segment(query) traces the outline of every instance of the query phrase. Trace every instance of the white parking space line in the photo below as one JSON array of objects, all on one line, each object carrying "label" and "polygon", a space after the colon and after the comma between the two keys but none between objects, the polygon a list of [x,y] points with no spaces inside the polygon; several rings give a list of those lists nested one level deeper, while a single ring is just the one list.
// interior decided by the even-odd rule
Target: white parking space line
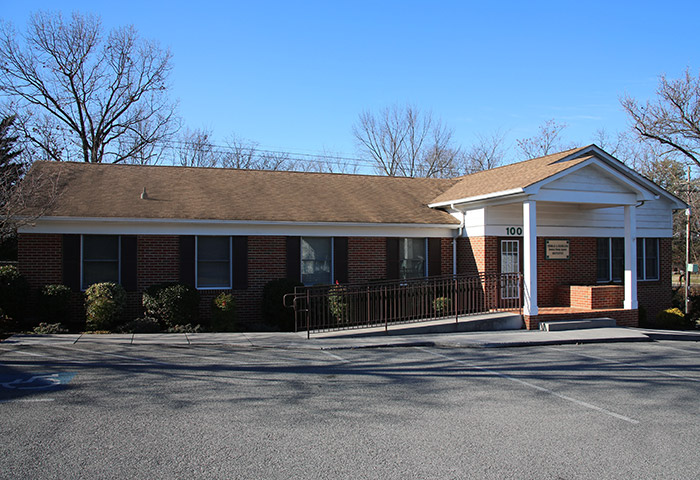
[{"label": "white parking space line", "polygon": [[16,399],[12,399],[0,400],[0,404],[9,403],[35,403],[52,402],[56,400],[52,398],[18,398]]},{"label": "white parking space line", "polygon": [[623,415],[619,414],[598,406],[555,392],[551,390],[511,376],[483,367],[471,364],[465,361],[461,360],[436,352],[430,350],[424,347],[415,347],[418,349],[434,356],[443,358],[448,360],[465,366],[469,368],[475,369],[489,373],[533,389],[546,393],[575,404],[633,424],[639,424],[639,421]]},{"label": "white parking space line", "polygon": [[326,350],[321,350],[323,353],[331,357],[336,360],[340,361],[342,363],[350,363],[350,361],[340,356],[330,352]]},{"label": "white parking space line", "polygon": [[612,359],[595,355],[581,353],[553,347],[549,348],[552,350],[563,352],[582,357],[604,361],[610,363],[655,373],[657,374],[695,382],[700,382],[700,378],[686,376],[672,373],[652,368],[626,362],[622,362],[617,360]]}]

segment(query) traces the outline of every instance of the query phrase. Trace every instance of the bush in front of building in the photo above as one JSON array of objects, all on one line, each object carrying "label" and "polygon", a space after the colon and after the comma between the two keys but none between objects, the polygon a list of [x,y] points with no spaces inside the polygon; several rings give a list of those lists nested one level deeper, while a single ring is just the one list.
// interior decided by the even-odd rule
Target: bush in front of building
[{"label": "bush in front of building", "polygon": [[65,285],[59,284],[54,284],[50,285],[46,285],[40,289],[38,297],[38,311],[41,321],[45,323],[65,323],[68,316],[69,309],[72,293],[70,288]]},{"label": "bush in front of building", "polygon": [[33,332],[36,334],[59,334],[66,333],[69,331],[60,323],[53,323],[41,322],[38,326],[34,327]]},{"label": "bush in front of building", "polygon": [[445,296],[434,298],[433,303],[433,307],[435,311],[437,316],[446,316],[451,312],[452,308],[452,299]]},{"label": "bush in front of building", "polygon": [[689,319],[679,308],[672,308],[661,311],[656,317],[655,324],[656,327],[666,329],[685,329],[692,328],[692,323]]},{"label": "bush in front of building", "polygon": [[124,289],[121,285],[111,282],[91,284],[85,292],[86,328],[89,331],[107,331],[112,329],[119,324],[123,317],[124,312],[126,308],[127,297]]},{"label": "bush in front of building", "polygon": [[138,318],[127,323],[121,326],[119,330],[122,333],[157,333],[161,331],[161,327],[160,322],[156,319],[148,317]]},{"label": "bush in front of building", "polygon": [[199,292],[191,286],[178,283],[167,283],[150,286],[144,292],[142,298],[142,303],[146,312],[146,316],[157,319],[165,329],[181,325],[194,324],[198,317],[200,298]]},{"label": "bush in front of building", "polygon": [[300,281],[286,278],[268,281],[263,288],[262,301],[262,312],[264,320],[270,325],[276,326],[282,331],[294,331],[294,312],[293,308],[288,308],[283,305],[283,298],[285,294],[293,293],[295,288],[303,285]]},{"label": "bush in front of building", "polygon": [[20,273],[16,266],[12,265],[0,266],[0,312],[2,323],[4,327],[14,328],[19,327],[23,319],[24,309],[29,291],[29,287],[27,281]]},{"label": "bush in front of building", "polygon": [[222,292],[212,300],[212,317],[211,330],[221,332],[231,332],[236,331],[236,302],[234,296],[230,293]]}]

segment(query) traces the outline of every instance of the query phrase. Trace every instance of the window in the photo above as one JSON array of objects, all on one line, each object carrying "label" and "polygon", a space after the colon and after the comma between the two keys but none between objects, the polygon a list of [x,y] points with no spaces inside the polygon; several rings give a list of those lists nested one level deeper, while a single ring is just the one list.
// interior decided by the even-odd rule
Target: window
[{"label": "window", "polygon": [[426,256],[427,251],[425,238],[403,238],[399,240],[399,278],[403,279],[425,277],[426,275]]},{"label": "window", "polygon": [[[597,282],[622,282],[624,275],[624,238],[597,238]],[[659,276],[659,247],[658,239],[646,238],[637,238],[637,280],[658,280]]]},{"label": "window", "polygon": [[637,241],[637,278],[640,280],[659,280],[659,243],[657,238],[639,238]]},{"label": "window", "polygon": [[220,288],[221,289],[228,289],[232,287],[231,250],[231,237],[225,236],[200,236],[196,238],[196,272],[197,288],[210,289]]},{"label": "window", "polygon": [[302,237],[300,242],[301,248],[301,281],[304,285],[331,284],[333,280],[332,264],[333,250],[331,237]]},{"label": "window", "polygon": [[120,237],[116,235],[84,235],[81,237],[82,265],[81,288],[84,290],[94,283],[109,282],[120,283]]}]

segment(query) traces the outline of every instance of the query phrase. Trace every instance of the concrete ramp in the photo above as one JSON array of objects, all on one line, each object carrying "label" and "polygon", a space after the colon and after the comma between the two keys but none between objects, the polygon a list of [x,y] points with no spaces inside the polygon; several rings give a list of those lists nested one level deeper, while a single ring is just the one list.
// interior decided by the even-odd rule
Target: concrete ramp
[{"label": "concrete ramp", "polygon": [[506,312],[499,312],[465,316],[460,316],[457,323],[454,317],[428,321],[399,324],[389,324],[387,331],[384,326],[365,327],[348,330],[325,332],[311,332],[311,338],[338,338],[359,337],[383,335],[418,335],[440,333],[473,332],[515,330],[520,330],[523,326],[522,316],[518,313]]}]

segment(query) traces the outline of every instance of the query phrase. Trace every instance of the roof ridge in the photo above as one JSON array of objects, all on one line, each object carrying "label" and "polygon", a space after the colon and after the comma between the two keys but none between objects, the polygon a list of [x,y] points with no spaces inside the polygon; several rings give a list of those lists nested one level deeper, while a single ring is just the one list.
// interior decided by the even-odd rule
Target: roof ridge
[{"label": "roof ridge", "polygon": [[396,176],[376,174],[349,173],[339,172],[322,172],[291,170],[279,170],[208,166],[142,164],[126,163],[107,163],[68,161],[37,160],[32,164],[53,165],[73,165],[90,168],[109,168],[118,167],[127,168],[131,167],[138,168],[186,169],[188,170],[203,171],[247,172],[254,173],[258,172],[265,173],[285,175],[341,176],[346,177],[395,179],[400,181],[417,180],[425,180],[439,182],[455,182],[460,177],[451,177],[447,178],[437,177],[418,177]]}]

